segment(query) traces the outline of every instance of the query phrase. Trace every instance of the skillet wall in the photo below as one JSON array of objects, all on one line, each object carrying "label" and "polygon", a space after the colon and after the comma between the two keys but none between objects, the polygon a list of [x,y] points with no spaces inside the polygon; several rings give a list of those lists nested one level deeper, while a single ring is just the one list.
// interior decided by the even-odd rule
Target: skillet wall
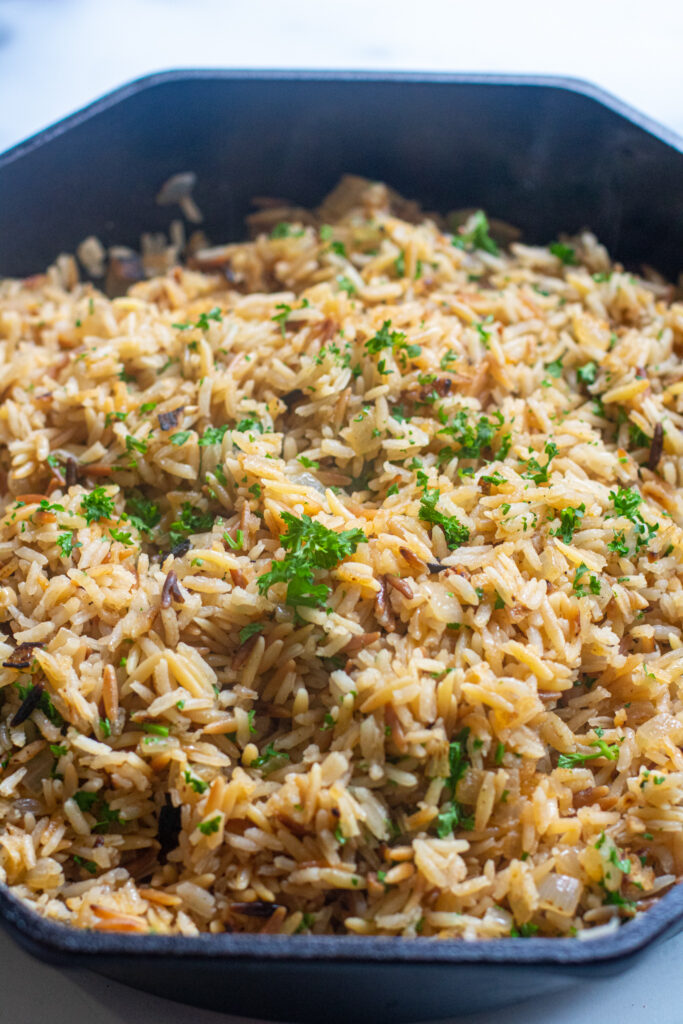
[{"label": "skillet wall", "polygon": [[542,242],[586,226],[592,227],[615,255],[629,265],[647,262],[674,278],[683,266],[683,154],[590,96],[556,85],[466,79],[338,76],[254,73],[181,72],[138,82],[0,157],[0,274],[24,275],[41,270],[60,252],[72,251],[87,234],[95,234],[106,244],[137,244],[141,230],[165,229],[178,207],[158,207],[153,199],[164,180],[177,171],[192,170],[199,176],[195,196],[206,218],[204,226],[213,242],[240,238],[252,195],[278,195],[306,205],[315,204],[346,170],[386,181],[430,210],[475,205],[522,227],[528,240]]}]

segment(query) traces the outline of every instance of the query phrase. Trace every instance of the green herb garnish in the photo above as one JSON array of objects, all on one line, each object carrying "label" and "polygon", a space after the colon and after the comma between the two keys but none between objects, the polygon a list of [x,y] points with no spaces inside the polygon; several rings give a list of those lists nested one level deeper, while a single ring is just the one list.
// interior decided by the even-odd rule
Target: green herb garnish
[{"label": "green herb garnish", "polygon": [[549,531],[552,536],[558,536],[567,544],[571,543],[575,531],[579,528],[581,520],[585,513],[585,504],[583,503],[577,507],[567,507],[559,511],[560,525],[557,529]]},{"label": "green herb garnish", "polygon": [[188,769],[183,771],[183,777],[185,781],[192,789],[196,793],[201,795],[209,788],[209,784],[192,772],[192,771]]},{"label": "green herb garnish", "polygon": [[576,265],[578,262],[574,248],[561,242],[554,242],[549,247],[550,252],[559,259],[565,265]]},{"label": "green herb garnish", "polygon": [[576,753],[560,754],[558,761],[558,768],[571,769],[582,766],[588,761],[603,757],[611,761],[616,761],[619,754],[619,743],[609,744],[604,740],[600,740],[592,741],[588,746],[597,747],[597,751],[587,754]]},{"label": "green herb garnish", "polygon": [[239,640],[240,644],[243,644],[253,636],[263,631],[263,624],[256,622],[254,623],[250,623],[241,628],[239,632]]},{"label": "green herb garnish", "polygon": [[170,733],[169,727],[150,722],[142,722],[142,728],[146,733],[161,737],[168,737]]},{"label": "green herb garnish", "polygon": [[587,363],[584,366],[577,368],[577,380],[587,386],[592,385],[595,381],[597,376],[598,368],[596,363],[591,361]]},{"label": "green herb garnish", "polygon": [[92,875],[96,874],[97,870],[97,864],[91,860],[84,859],[77,855],[73,855],[73,859],[74,863],[85,870]]},{"label": "green herb garnish", "polygon": [[473,817],[464,815],[462,806],[455,798],[455,791],[458,783],[465,774],[469,765],[466,747],[468,737],[470,732],[469,728],[464,728],[449,745],[449,775],[446,781],[446,788],[452,798],[442,808],[437,817],[437,834],[439,838],[445,838],[453,833],[454,829],[459,827],[472,831],[474,824]]},{"label": "green herb garnish", "polygon": [[262,768],[267,767],[269,771],[276,766],[269,763],[277,759],[285,760],[289,760],[289,755],[283,751],[276,750],[270,742],[266,748],[267,749],[250,763],[249,767],[254,768]]},{"label": "green herb garnish", "polygon": [[137,491],[132,491],[126,494],[126,503],[125,507],[128,520],[141,532],[150,532],[160,523],[161,513],[158,505]]},{"label": "green herb garnish", "polygon": [[169,530],[169,537],[173,548],[189,535],[206,532],[211,529],[214,521],[213,515],[209,512],[205,512],[193,506],[188,502],[184,502],[178,515],[178,519],[171,523]]},{"label": "green herb garnish", "polygon": [[323,607],[331,588],[323,584],[315,584],[314,571],[324,569],[332,569],[347,556],[354,553],[359,543],[364,542],[366,538],[362,531],[356,528],[338,533],[313,520],[306,513],[300,519],[287,512],[282,512],[282,518],[288,530],[279,539],[286,552],[284,559],[273,563],[271,570],[258,578],[259,591],[264,595],[273,584],[287,582],[286,602],[293,606],[302,605],[312,607]]},{"label": "green herb garnish", "polygon": [[227,424],[219,427],[208,427],[198,442],[199,446],[207,446],[221,443],[228,428]]},{"label": "green herb garnish", "polygon": [[209,836],[218,832],[220,827],[221,819],[221,815],[215,815],[215,816],[205,821],[199,823],[197,827],[200,832],[205,836]]},{"label": "green herb garnish", "polygon": [[278,303],[275,308],[281,311],[270,318],[270,319],[279,325],[281,334],[284,339],[285,335],[287,318],[292,311],[292,307],[285,303]]},{"label": "green herb garnish", "polygon": [[495,256],[499,255],[499,247],[489,234],[489,222],[483,211],[479,210],[473,215],[473,228],[469,231],[453,237],[452,243],[455,247],[465,249],[479,249]]},{"label": "green herb garnish", "polygon": [[130,533],[114,528],[110,528],[110,534],[113,540],[128,546],[132,546],[134,543],[131,537]]},{"label": "green herb garnish", "polygon": [[101,486],[96,488],[91,492],[83,496],[81,500],[80,508],[85,517],[88,524],[94,522],[113,518],[115,511],[114,498],[108,495],[104,487]]},{"label": "green herb garnish", "polygon": [[418,515],[420,520],[441,526],[447,545],[452,551],[468,541],[470,536],[469,529],[455,516],[449,516],[437,510],[436,506],[441,492],[437,489],[430,490],[426,488],[421,499]]},{"label": "green herb garnish", "polygon": [[610,497],[615,511],[607,516],[609,517],[623,516],[633,524],[636,537],[635,542],[635,553],[638,554],[641,549],[647,546],[659,529],[659,524],[650,524],[645,521],[640,510],[642,498],[638,491],[632,488],[620,488],[616,491],[610,491]]},{"label": "green herb garnish", "polygon": [[68,557],[72,555],[74,548],[81,547],[81,543],[74,540],[74,532],[65,532],[57,536],[57,543],[63,556]]}]

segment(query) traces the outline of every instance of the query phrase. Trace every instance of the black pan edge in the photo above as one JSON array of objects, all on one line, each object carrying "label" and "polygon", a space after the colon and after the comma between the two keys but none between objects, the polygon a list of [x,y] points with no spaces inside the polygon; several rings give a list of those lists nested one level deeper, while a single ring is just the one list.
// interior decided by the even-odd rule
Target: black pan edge
[{"label": "black pan edge", "polygon": [[331,71],[303,69],[213,69],[179,68],[148,74],[132,80],[22,141],[0,154],[0,168],[103,111],[140,92],[171,82],[217,79],[239,81],[287,81],[334,82],[338,81],[400,83],[499,85],[551,88],[583,96],[611,110],[678,151],[683,153],[683,137],[603,89],[584,79],[568,76],[492,73],[420,72],[352,70]]},{"label": "black pan edge", "polygon": [[442,942],[434,940],[352,936],[288,936],[241,934],[201,935],[197,937],[117,934],[81,930],[44,919],[14,896],[3,884],[0,888],[0,921],[25,945],[44,957],[80,962],[83,966],[96,967],[97,960],[114,957],[173,957],[207,960],[221,959],[302,960],[397,963],[517,964],[571,969],[599,965],[605,967],[629,960],[653,943],[676,931],[683,923],[683,887],[677,886],[657,904],[633,921],[624,923],[614,935],[588,940],[545,938],[491,940],[476,942]]}]

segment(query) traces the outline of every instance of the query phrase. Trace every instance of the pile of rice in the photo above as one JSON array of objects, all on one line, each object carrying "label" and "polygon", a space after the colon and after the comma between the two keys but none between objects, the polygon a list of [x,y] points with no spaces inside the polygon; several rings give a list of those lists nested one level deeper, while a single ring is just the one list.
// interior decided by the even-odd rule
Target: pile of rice
[{"label": "pile of rice", "polygon": [[423,215],[384,186],[348,178],[314,214],[266,205],[253,222],[255,241],[189,252],[185,265],[170,266],[178,246],[148,243],[145,259],[162,272],[112,299],[79,278],[75,259],[63,256],[45,275],[0,284],[0,689],[0,873],[10,890],[46,918],[100,931],[183,933],[237,931],[344,933],[478,939],[522,935],[596,935],[650,906],[683,872],[683,501],[683,306],[656,273],[626,274],[589,232],[542,249],[511,241],[512,231],[471,210],[448,222]]}]

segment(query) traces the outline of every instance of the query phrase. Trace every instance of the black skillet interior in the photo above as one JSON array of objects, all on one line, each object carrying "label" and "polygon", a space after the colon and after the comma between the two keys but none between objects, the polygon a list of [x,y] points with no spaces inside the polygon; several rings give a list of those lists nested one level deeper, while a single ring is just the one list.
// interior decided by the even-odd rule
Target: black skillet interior
[{"label": "black skillet interior", "polygon": [[[197,174],[195,197],[205,216],[205,228],[213,242],[240,238],[253,195],[275,195],[314,206],[345,171],[383,180],[430,210],[477,206],[521,227],[527,240],[543,242],[588,225],[627,266],[648,263],[674,279],[683,267],[683,142],[588,84],[560,79],[482,75],[382,75],[346,73],[183,71],[161,74],[132,83],[0,156],[0,274],[27,276],[94,233],[106,244],[136,245],[142,230],[164,230],[178,210],[154,204],[160,185],[173,173],[191,170]],[[349,937],[205,936],[198,938],[110,935],[74,931],[39,919],[0,887],[0,919],[19,941],[42,959],[91,968],[150,991],[198,1005],[275,1020],[369,1022],[426,1020],[490,1008],[567,985],[575,978],[617,973],[683,922],[683,890],[671,892],[654,908],[613,935],[589,941],[536,939],[467,944]]]},{"label": "black skillet interior", "polygon": [[589,225],[617,257],[628,263],[648,262],[673,277],[681,269],[680,244],[683,233],[683,159],[681,141],[588,85],[560,80],[487,76],[446,76],[201,71],[161,74],[131,84],[0,157],[0,274],[20,275],[38,272],[59,252],[72,251],[87,234],[95,234],[106,244],[137,244],[141,231],[167,228],[170,208],[154,204],[159,186],[173,173],[190,169],[199,176],[195,194],[214,242],[240,238],[253,195],[279,195],[309,206],[316,203],[345,171],[384,181],[433,210],[478,206],[522,228],[528,241],[545,241]]}]

